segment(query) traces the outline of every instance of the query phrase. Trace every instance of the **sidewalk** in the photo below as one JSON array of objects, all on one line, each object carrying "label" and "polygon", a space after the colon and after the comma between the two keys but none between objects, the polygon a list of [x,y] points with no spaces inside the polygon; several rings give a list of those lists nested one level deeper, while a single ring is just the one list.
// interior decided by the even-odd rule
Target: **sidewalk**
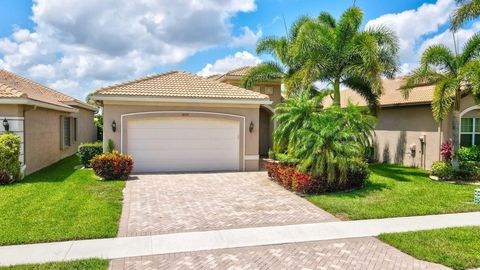
[{"label": "sidewalk", "polygon": [[480,226],[480,212],[408,217],[336,222],[252,228],[223,230],[159,235],[86,240],[0,247],[0,265],[9,265],[51,262],[90,258],[101,258],[110,259],[185,252],[281,244],[315,241],[376,236],[382,233],[387,233],[424,230],[450,227],[469,226]]}]

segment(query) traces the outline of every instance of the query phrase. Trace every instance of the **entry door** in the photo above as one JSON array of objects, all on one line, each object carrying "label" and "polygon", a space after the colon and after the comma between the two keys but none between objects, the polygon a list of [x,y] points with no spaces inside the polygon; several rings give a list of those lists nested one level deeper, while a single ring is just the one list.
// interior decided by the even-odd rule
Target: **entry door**
[{"label": "entry door", "polygon": [[196,117],[153,117],[155,118],[133,119],[129,120],[127,125],[127,139],[126,152],[134,157],[134,172],[165,172],[210,171],[238,171],[240,163],[240,129],[238,121],[212,118]]}]

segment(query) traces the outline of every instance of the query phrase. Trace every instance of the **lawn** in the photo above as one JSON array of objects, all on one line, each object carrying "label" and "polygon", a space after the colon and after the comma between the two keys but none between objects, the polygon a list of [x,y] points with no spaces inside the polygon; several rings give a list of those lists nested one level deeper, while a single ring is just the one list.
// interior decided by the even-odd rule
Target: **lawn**
[{"label": "lawn", "polygon": [[40,264],[24,265],[4,267],[0,267],[0,270],[106,270],[108,266],[108,260],[94,259],[90,259],[88,260],[83,260],[64,262],[52,263]]},{"label": "lawn", "polygon": [[403,167],[389,164],[376,164],[370,166],[371,175],[364,188],[354,191],[311,196],[306,197],[309,201],[342,219],[365,219],[420,215],[452,213],[474,211],[480,211],[480,205],[473,204],[474,189],[480,187],[472,185],[453,184],[434,181],[428,178],[428,172],[419,169]]},{"label": "lawn", "polygon": [[110,181],[104,182],[99,180],[90,169],[81,169],[75,170],[74,166],[80,164],[78,157],[71,156],[29,176],[23,180],[11,185],[0,186],[0,245],[5,245],[93,238],[116,237],[119,219],[121,213],[122,193],[125,183],[124,181]]},{"label": "lawn", "polygon": [[457,269],[468,269],[480,266],[480,227],[463,227],[461,228],[452,228],[413,232],[389,234],[385,234],[378,236],[381,240],[417,258],[445,265]]}]

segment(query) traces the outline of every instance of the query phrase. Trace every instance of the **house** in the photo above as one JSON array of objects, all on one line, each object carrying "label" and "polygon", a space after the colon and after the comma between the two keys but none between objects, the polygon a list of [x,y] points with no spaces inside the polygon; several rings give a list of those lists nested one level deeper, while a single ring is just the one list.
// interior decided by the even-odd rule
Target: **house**
[{"label": "house", "polygon": [[76,152],[79,144],[96,140],[96,129],[94,125],[93,118],[97,108],[88,104],[5,70],[0,70],[0,134],[9,131],[18,135],[21,139],[21,161],[25,174],[30,174]]},{"label": "house", "polygon": [[[384,91],[380,98],[380,107],[377,117],[374,145],[375,158],[380,162],[392,163],[429,169],[432,163],[441,159],[440,149],[441,145],[452,137],[451,127],[452,114],[440,123],[435,122],[431,109],[431,105],[434,93],[434,85],[423,86],[414,88],[406,100],[400,88],[404,84],[402,78],[390,79],[383,80]],[[480,108],[471,96],[464,96],[461,102],[461,131],[460,138],[462,146],[480,145]],[[342,107],[349,102],[360,105],[366,105],[365,100],[354,91],[348,89],[341,92]]]},{"label": "house", "polygon": [[222,75],[212,76],[207,78],[180,71],[173,71],[143,78],[99,89],[91,96],[103,107],[104,121],[104,142],[112,139],[118,150],[131,155],[134,159],[136,172],[201,171],[254,171],[259,169],[260,155],[266,155],[271,144],[271,134],[273,130],[272,116],[274,107],[280,100],[280,81],[274,81],[261,84],[250,90],[239,87],[241,78],[249,68],[245,67]]}]

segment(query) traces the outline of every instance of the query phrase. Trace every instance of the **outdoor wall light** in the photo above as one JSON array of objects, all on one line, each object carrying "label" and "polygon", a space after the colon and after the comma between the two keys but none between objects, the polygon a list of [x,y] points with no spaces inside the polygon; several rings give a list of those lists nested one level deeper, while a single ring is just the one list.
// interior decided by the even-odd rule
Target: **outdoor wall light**
[{"label": "outdoor wall light", "polygon": [[115,119],[112,123],[112,131],[115,132],[116,132],[116,126],[117,128],[116,124]]},{"label": "outdoor wall light", "polygon": [[249,126],[249,131],[251,134],[254,128],[254,124],[253,121],[252,121]]},{"label": "outdoor wall light", "polygon": [[9,131],[9,123],[7,119],[5,118],[3,121],[3,126],[5,130],[5,131]]}]

